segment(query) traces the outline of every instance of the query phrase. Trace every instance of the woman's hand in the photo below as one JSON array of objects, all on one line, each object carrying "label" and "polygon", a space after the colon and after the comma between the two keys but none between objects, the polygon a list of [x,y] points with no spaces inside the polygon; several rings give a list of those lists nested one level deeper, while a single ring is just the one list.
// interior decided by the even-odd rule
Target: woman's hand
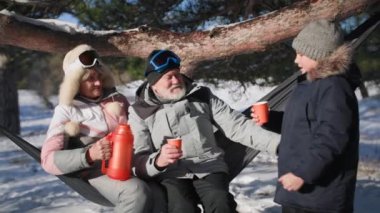
[{"label": "woman's hand", "polygon": [[90,161],[102,160],[106,160],[110,159],[111,155],[111,149],[110,142],[106,139],[108,138],[104,137],[96,142],[94,145],[92,145],[88,151],[88,156],[90,159]]}]

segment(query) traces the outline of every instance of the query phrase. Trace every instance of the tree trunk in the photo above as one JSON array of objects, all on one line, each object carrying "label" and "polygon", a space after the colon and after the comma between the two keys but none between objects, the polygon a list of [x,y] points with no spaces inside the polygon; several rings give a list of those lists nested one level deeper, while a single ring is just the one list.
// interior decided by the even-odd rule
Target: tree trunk
[{"label": "tree trunk", "polygon": [[0,125],[6,127],[10,131],[15,134],[20,134],[20,123],[19,114],[18,97],[15,73],[14,71],[8,69],[7,64],[7,57],[0,49]]},{"label": "tree trunk", "polygon": [[87,43],[96,48],[101,55],[116,56],[131,56],[145,58],[154,49],[165,48],[173,50],[183,59],[182,67],[184,71],[190,69],[199,62],[218,59],[234,55],[259,51],[264,51],[269,45],[280,42],[293,37],[308,23],[313,20],[324,18],[332,20],[340,20],[358,13],[378,4],[380,0],[306,0],[293,5],[242,23],[218,27],[208,31],[185,33],[177,33],[151,28],[145,26],[126,31],[104,33],[96,32],[78,32],[71,28],[71,32],[54,30],[53,25],[43,22],[31,19],[27,22],[19,17],[0,12],[0,44],[6,44],[46,52],[64,53],[78,44]]}]

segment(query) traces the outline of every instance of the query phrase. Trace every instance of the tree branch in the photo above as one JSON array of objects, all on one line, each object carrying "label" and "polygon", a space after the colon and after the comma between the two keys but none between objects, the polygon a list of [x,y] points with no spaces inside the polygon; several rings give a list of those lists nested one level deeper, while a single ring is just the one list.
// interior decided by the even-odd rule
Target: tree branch
[{"label": "tree branch", "polygon": [[29,5],[42,5],[44,6],[49,5],[53,5],[57,3],[60,3],[55,1],[57,0],[0,0],[11,4]]},{"label": "tree branch", "polygon": [[263,51],[270,45],[293,37],[310,21],[322,18],[333,20],[339,20],[365,11],[368,7],[378,4],[380,0],[306,0],[252,20],[232,25],[222,26],[209,31],[185,33],[181,34],[144,26],[136,29],[120,32],[111,32],[107,33],[98,31],[78,32],[71,32],[55,30],[48,25],[41,22],[26,22],[13,15],[0,14],[0,44],[17,46],[23,48],[55,53],[63,53],[80,43],[87,43],[95,47],[101,55],[114,56],[129,56],[146,58],[153,49],[166,48],[173,50],[180,55],[183,60],[183,68],[189,70],[194,65],[201,61],[212,60],[239,54]]}]

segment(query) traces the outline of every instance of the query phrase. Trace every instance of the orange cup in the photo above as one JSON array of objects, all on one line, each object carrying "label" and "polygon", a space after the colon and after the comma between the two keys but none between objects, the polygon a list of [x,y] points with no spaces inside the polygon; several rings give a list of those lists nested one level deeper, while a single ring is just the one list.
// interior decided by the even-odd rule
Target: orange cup
[{"label": "orange cup", "polygon": [[268,122],[269,120],[269,109],[268,102],[266,101],[261,101],[263,102],[258,102],[254,104],[253,104],[252,108],[254,109],[256,115],[258,116],[259,120],[258,124],[261,125],[262,125]]},{"label": "orange cup", "polygon": [[181,150],[182,144],[182,139],[180,138],[175,138],[171,139],[167,139],[167,142],[168,144],[176,146],[176,148]]}]

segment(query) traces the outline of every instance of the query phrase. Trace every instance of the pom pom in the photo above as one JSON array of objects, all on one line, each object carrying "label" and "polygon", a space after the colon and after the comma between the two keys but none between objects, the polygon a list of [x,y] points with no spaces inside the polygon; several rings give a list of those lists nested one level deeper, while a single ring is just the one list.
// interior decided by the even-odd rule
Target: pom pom
[{"label": "pom pom", "polygon": [[109,102],[111,103],[107,103],[105,107],[106,111],[112,114],[112,115],[117,116],[121,115],[122,111],[122,107],[123,108],[121,103],[117,102]]},{"label": "pom pom", "polygon": [[80,131],[79,123],[77,122],[69,121],[71,122],[66,123],[65,126],[65,133],[71,137],[73,137],[79,135]]}]

